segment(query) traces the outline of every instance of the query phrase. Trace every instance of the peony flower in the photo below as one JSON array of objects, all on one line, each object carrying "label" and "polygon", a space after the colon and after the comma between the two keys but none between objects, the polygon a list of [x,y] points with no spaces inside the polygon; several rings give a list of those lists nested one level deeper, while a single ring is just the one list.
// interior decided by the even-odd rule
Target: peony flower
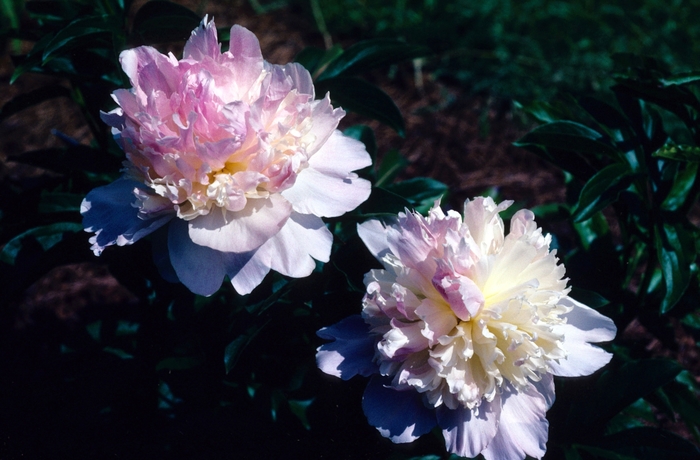
[{"label": "peony flower", "polygon": [[226,275],[240,294],[250,293],[271,269],[291,277],[305,277],[315,268],[314,259],[327,263],[333,238],[320,217],[337,217],[357,207],[370,196],[370,183],[351,172],[370,165],[371,160],[362,143],[344,135],[336,128],[345,111],[331,106],[329,96],[314,101],[314,88],[310,73],[299,64],[271,65],[263,60],[258,40],[249,30],[235,25],[231,30],[229,51],[221,53],[214,22],[205,18],[186,43],[181,61],[145,46],[123,52],[119,59],[134,88],[117,90],[112,94],[119,107],[102,115],[127,157],[122,178],[90,192],[81,205],[85,230],[96,234],[90,239],[94,253],[98,256],[106,246],[131,244],[163,226],[161,249],[156,256],[162,274],[180,281],[197,294],[210,295],[218,289]]},{"label": "peony flower", "polygon": [[617,332],[613,321],[569,297],[565,270],[550,247],[551,238],[537,227],[532,212],[520,209],[512,218],[508,235],[504,235],[504,224],[498,213],[510,207],[511,201],[496,205],[491,198],[477,198],[464,204],[464,219],[456,212],[443,213],[436,204],[426,218],[416,213],[401,213],[390,226],[371,220],[358,226],[359,235],[384,268],[370,271],[365,277],[366,290],[362,313],[320,330],[318,336],[334,341],[320,346],[317,355],[317,364],[323,372],[346,380],[355,375],[372,376],[361,403],[369,422],[395,443],[411,442],[437,426],[441,427],[448,452],[471,458],[481,453],[487,459],[541,458],[545,453],[549,427],[545,415],[555,399],[553,376],[587,376],[608,363],[612,355],[589,343],[611,340]]}]

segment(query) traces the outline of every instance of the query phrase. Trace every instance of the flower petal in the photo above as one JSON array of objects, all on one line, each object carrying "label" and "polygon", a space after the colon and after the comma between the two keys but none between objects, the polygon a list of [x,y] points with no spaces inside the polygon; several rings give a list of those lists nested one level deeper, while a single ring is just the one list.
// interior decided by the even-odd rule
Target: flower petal
[{"label": "flower petal", "polygon": [[386,229],[384,225],[378,220],[369,220],[357,225],[357,230],[358,234],[371,253],[380,261],[387,254],[391,252],[387,242]]},{"label": "flower petal", "polygon": [[241,253],[254,250],[280,231],[291,212],[291,204],[281,196],[272,194],[266,199],[249,199],[244,209],[234,212],[217,207],[213,207],[209,214],[197,218],[189,222],[189,235],[194,243],[220,251]]},{"label": "flower petal", "polygon": [[369,376],[379,371],[373,360],[375,349],[375,341],[369,334],[369,328],[360,315],[352,315],[331,326],[320,329],[316,334],[321,338],[335,341],[320,346],[317,350],[316,360],[319,368],[327,374],[347,380],[356,375]]},{"label": "flower petal", "polygon": [[359,178],[352,171],[371,165],[371,159],[364,146],[361,142],[343,135],[339,131],[335,130],[328,140],[309,160],[309,167],[303,170],[298,174],[294,186],[284,191],[282,195],[290,201],[297,212],[325,217],[336,217],[354,209],[369,197],[371,189],[371,185],[369,181]]},{"label": "flower petal", "polygon": [[517,391],[511,388],[501,394],[502,406],[497,434],[482,452],[486,460],[515,459],[524,459],[527,455],[539,459],[545,454],[548,435],[548,422],[545,416],[547,408],[547,404],[544,397],[531,385],[523,391]]},{"label": "flower petal", "polygon": [[598,342],[609,341],[614,338],[617,330],[613,321],[587,306],[569,297],[563,297],[559,303],[574,308],[569,312],[561,316],[567,320],[566,324],[554,326],[554,333],[564,333],[564,347],[567,353],[567,358],[559,361],[558,363],[553,361],[549,363],[554,375],[568,377],[589,375],[607,364],[613,356],[600,348],[589,344]]},{"label": "flower petal", "polygon": [[208,18],[205,16],[199,27],[193,30],[190,37],[186,43],[183,52],[183,58],[199,61],[203,60],[206,55],[215,59],[221,54],[220,46],[217,37],[217,31],[213,21],[207,22]]},{"label": "flower petal", "polygon": [[298,278],[308,276],[316,266],[313,258],[326,263],[329,259],[333,237],[321,219],[312,215],[304,215],[293,212],[280,231],[263,244],[256,252],[254,257],[267,265],[272,269],[284,275]]},{"label": "flower petal", "polygon": [[498,394],[492,402],[483,401],[481,405],[473,410],[466,408],[450,409],[443,405],[437,409],[437,422],[442,429],[447,451],[465,457],[474,457],[484,450],[496,435],[498,429],[501,406]]},{"label": "flower petal", "polygon": [[365,391],[362,402],[362,406],[369,423],[377,428],[381,435],[388,438],[395,443],[403,443],[412,442],[422,435],[430,431],[436,424],[434,412],[423,404],[421,395],[414,390],[399,391],[389,387],[391,382],[389,379],[373,375]]},{"label": "flower petal", "polygon": [[260,284],[271,268],[254,257],[255,252],[241,254],[231,253],[223,253],[227,273],[235,290],[242,295],[249,294],[256,287]]},{"label": "flower petal", "polygon": [[105,186],[99,187],[91,191],[81,203],[81,213],[83,217],[83,225],[86,232],[95,232],[95,236],[91,238],[93,252],[98,256],[108,246],[115,244],[121,246],[131,244],[151,233],[172,219],[175,214],[162,215],[146,220],[139,218],[137,208],[131,205],[137,200],[133,192],[135,188],[144,188],[143,184],[127,179],[121,178]]},{"label": "flower petal", "polygon": [[179,219],[174,219],[169,228],[168,239],[168,246],[170,257],[170,261],[179,279],[191,291],[202,296],[210,296],[220,288],[226,273],[222,252],[194,243],[188,235],[188,226],[186,221]]}]

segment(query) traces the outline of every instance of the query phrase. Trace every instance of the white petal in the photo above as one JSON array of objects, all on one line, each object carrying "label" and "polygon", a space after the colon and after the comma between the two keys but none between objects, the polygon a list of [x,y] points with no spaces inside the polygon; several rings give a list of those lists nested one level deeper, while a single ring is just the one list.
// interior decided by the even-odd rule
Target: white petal
[{"label": "white petal", "polygon": [[352,171],[371,165],[371,160],[362,143],[346,136],[336,130],[322,147],[309,159],[309,167],[300,172],[293,186],[281,193],[293,204],[295,211],[305,214],[312,214],[323,217],[336,217],[354,209],[366,200],[370,196],[371,186],[369,181],[357,177]]},{"label": "white petal", "polygon": [[259,285],[270,270],[269,266],[254,257],[254,253],[243,265],[239,265],[241,254],[228,253],[224,253],[224,257],[227,273],[235,290],[241,295],[249,294],[253,289]]},{"label": "white petal", "polygon": [[293,213],[278,234],[271,238],[257,250],[253,258],[268,266],[279,273],[289,276],[298,278],[308,276],[315,267],[314,259],[324,262],[328,262],[332,243],[333,237],[321,219],[315,216]]},{"label": "white petal", "polygon": [[485,401],[478,407],[478,414],[474,411],[462,407],[454,410],[449,409],[443,405],[437,411],[438,424],[442,429],[445,440],[446,448],[449,452],[465,457],[475,457],[487,447],[497,433],[501,408],[499,396],[489,403]]},{"label": "white petal", "polygon": [[546,411],[546,400],[533,386],[529,386],[523,391],[504,391],[501,396],[502,402],[498,432],[493,439],[482,453],[486,460],[515,459],[523,459],[528,455],[535,458],[540,458],[546,453],[546,444],[548,437],[548,422],[545,417]]},{"label": "white petal", "polygon": [[564,347],[567,353],[567,358],[556,362],[549,363],[554,375],[568,377],[589,375],[607,364],[613,356],[609,353],[589,343],[593,343],[612,340],[615,336],[617,330],[613,321],[587,306],[568,297],[564,297],[560,302],[565,305],[573,307],[573,311],[561,316],[567,320],[567,324],[559,325],[554,327],[554,333],[564,333]]},{"label": "white petal", "polygon": [[369,220],[357,225],[357,230],[358,234],[371,253],[380,261],[390,250],[387,241],[387,235],[385,226],[378,220]]},{"label": "white petal", "polygon": [[240,253],[255,250],[280,231],[291,212],[291,204],[279,195],[273,194],[267,199],[249,199],[244,210],[233,212],[217,207],[213,207],[209,214],[197,218],[189,222],[189,236],[197,244],[224,252],[233,252]]}]

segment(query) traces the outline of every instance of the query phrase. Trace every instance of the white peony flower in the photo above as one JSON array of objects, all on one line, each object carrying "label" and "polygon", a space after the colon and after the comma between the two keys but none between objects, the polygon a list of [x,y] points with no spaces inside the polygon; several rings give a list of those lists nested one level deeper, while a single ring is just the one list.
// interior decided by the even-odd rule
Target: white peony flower
[{"label": "white peony flower", "polygon": [[395,442],[411,442],[438,424],[442,429],[448,451],[471,458],[481,453],[487,459],[541,458],[546,450],[548,424],[545,415],[554,400],[553,376],[587,376],[606,364],[612,355],[589,343],[612,340],[617,330],[610,319],[569,297],[565,270],[549,247],[550,241],[535,224],[533,212],[521,209],[512,218],[508,235],[504,235],[504,223],[498,214],[512,203],[495,204],[491,198],[477,198],[464,204],[464,218],[452,210],[445,215],[436,204],[427,218],[415,213],[401,213],[390,226],[373,220],[358,226],[359,235],[385,268],[371,271],[365,276],[366,292],[361,316],[351,317],[319,332],[320,337],[335,341],[319,347],[317,362],[322,371],[346,379],[358,374],[372,377],[362,402],[369,422]]}]

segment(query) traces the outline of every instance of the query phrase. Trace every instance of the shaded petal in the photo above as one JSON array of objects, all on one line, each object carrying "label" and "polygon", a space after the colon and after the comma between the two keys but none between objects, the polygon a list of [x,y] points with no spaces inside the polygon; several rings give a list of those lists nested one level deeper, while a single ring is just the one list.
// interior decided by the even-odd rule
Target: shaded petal
[{"label": "shaded petal", "polygon": [[546,444],[548,437],[548,422],[545,417],[547,406],[545,399],[531,384],[523,391],[517,391],[511,388],[501,394],[502,406],[500,416],[500,421],[497,434],[482,453],[486,460],[509,459],[523,459],[528,455],[535,458],[540,458],[546,453]]},{"label": "shaded petal", "polygon": [[280,231],[261,246],[255,254],[255,258],[257,258],[274,270],[284,275],[298,278],[308,276],[315,268],[314,259],[324,262],[328,262],[333,240],[333,236],[320,218],[316,216],[299,214],[293,212]]},{"label": "shaded petal", "polygon": [[532,382],[532,384],[539,393],[544,397],[546,404],[546,410],[549,410],[553,404],[555,400],[555,389],[554,382],[552,374],[544,374],[539,382]]},{"label": "shaded petal", "polygon": [[294,88],[301,94],[305,94],[309,95],[313,98],[315,94],[315,90],[311,76],[308,70],[298,63],[290,63],[280,66],[281,70],[292,79]]},{"label": "shaded petal", "polygon": [[135,188],[144,188],[143,184],[127,179],[121,178],[109,184],[92,190],[82,202],[80,211],[83,216],[83,225],[86,232],[95,232],[95,236],[90,239],[94,254],[99,256],[105,247],[116,244],[120,246],[128,245],[133,243],[154,231],[172,219],[175,214],[162,215],[155,218],[146,220],[139,218],[138,209],[132,205],[137,200],[133,192]]},{"label": "shaded petal", "polygon": [[403,443],[412,442],[422,435],[430,431],[436,424],[434,410],[430,409],[423,404],[422,397],[419,393],[411,389],[404,391],[399,391],[389,387],[391,380],[375,375],[371,379],[363,395],[362,406],[369,423],[377,428],[380,433],[395,443]]},{"label": "shaded petal", "polygon": [[310,158],[308,167],[299,173],[293,186],[282,193],[293,205],[297,212],[325,217],[336,217],[354,209],[369,197],[371,190],[371,183],[364,179],[359,178],[352,171],[371,165],[371,159],[363,143],[343,135],[340,131],[335,130],[326,143]]},{"label": "shaded petal", "polygon": [[199,295],[208,296],[214,293],[220,288],[226,273],[222,253],[207,247],[198,245],[191,240],[188,234],[188,222],[175,218],[169,227],[168,240],[168,246],[170,257],[170,261],[180,281],[192,292]]},{"label": "shaded petal", "polygon": [[481,405],[473,410],[461,407],[453,410],[443,405],[437,409],[437,422],[442,429],[447,451],[465,457],[474,457],[484,450],[497,433],[501,408],[500,398],[498,394],[492,402],[483,401]]},{"label": "shaded petal", "polygon": [[386,254],[390,252],[390,249],[387,242],[387,235],[385,226],[378,220],[369,220],[357,225],[357,230],[358,234],[368,249],[380,262]]},{"label": "shaded petal", "polygon": [[369,376],[379,371],[373,360],[375,349],[375,340],[369,333],[369,328],[360,315],[352,315],[331,326],[320,329],[316,334],[321,338],[335,341],[322,345],[317,349],[316,360],[318,368],[327,374],[347,380],[356,375]]},{"label": "shaded petal", "polygon": [[564,346],[568,357],[557,362],[553,361],[549,363],[554,375],[568,377],[589,375],[607,364],[613,358],[611,354],[596,346],[592,346],[590,342],[610,341],[614,338],[617,330],[613,321],[587,306],[569,297],[561,298],[560,303],[573,308],[570,312],[561,316],[567,320],[566,324],[555,326],[553,332],[564,334]]},{"label": "shaded petal", "polygon": [[192,240],[199,245],[224,252],[234,252],[239,253],[251,251],[259,247],[269,239],[280,231],[291,212],[291,204],[279,195],[274,194],[265,199],[249,199],[244,209],[234,212],[217,207],[213,207],[209,214],[197,218],[189,222],[189,235]]}]

